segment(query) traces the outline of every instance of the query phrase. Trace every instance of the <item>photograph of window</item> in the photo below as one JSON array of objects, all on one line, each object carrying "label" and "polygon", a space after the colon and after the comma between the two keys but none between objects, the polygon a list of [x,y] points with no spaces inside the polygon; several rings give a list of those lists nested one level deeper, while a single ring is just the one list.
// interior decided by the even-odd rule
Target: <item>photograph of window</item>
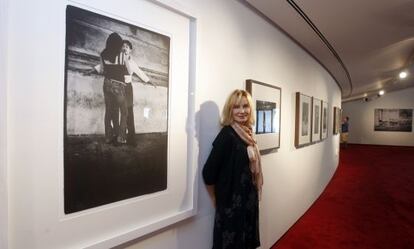
[{"label": "photograph of window", "polygon": [[257,100],[256,103],[256,134],[273,133],[275,133],[278,125],[275,121],[277,113],[276,104],[277,103],[264,101]]}]

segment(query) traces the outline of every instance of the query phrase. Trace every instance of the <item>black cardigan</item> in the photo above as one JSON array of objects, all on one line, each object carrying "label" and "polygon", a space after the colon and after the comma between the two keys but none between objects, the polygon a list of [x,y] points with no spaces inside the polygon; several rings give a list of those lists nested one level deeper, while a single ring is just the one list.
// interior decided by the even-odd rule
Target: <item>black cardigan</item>
[{"label": "black cardigan", "polygon": [[236,133],[231,126],[224,126],[213,142],[213,147],[202,172],[205,183],[209,185],[215,185],[216,207],[216,212],[213,243],[213,249],[252,249],[257,248],[260,244],[259,238],[258,211],[258,197],[257,190],[253,183],[249,165],[246,145],[242,139]]}]

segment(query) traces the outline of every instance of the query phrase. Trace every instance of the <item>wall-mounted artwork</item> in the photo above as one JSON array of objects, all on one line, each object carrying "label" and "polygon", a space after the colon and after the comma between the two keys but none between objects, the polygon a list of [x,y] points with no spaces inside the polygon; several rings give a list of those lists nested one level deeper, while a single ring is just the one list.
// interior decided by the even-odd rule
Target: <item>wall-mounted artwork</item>
[{"label": "wall-mounted artwork", "polygon": [[339,133],[340,133],[341,125],[341,115],[342,117],[341,109],[338,107],[334,107],[333,113],[334,111],[334,117],[333,122],[334,120],[333,127],[333,134],[335,135]]},{"label": "wall-mounted artwork", "polygon": [[319,99],[312,97],[312,128],[311,126],[312,133],[311,138],[311,142],[317,142],[321,140],[321,130],[322,110],[322,101]]},{"label": "wall-mounted artwork", "polygon": [[170,40],[168,36],[76,7],[68,5],[67,9],[65,87],[64,142],[64,208],[66,214],[76,212],[125,199],[165,190],[167,185],[168,98],[170,62]]},{"label": "wall-mounted artwork", "polygon": [[[46,98],[47,104],[42,106],[43,117],[31,115],[36,108],[25,108],[22,115],[29,115],[28,121],[36,122],[42,119],[38,135],[28,137],[41,137],[45,139],[27,139],[26,143],[32,148],[29,157],[34,159],[32,164],[26,164],[25,177],[20,177],[15,184],[20,198],[29,200],[40,197],[33,212],[32,207],[26,207],[31,218],[23,220],[27,228],[42,227],[50,230],[49,237],[42,232],[30,233],[21,244],[23,248],[113,248],[193,216],[197,214],[198,176],[195,100],[196,51],[197,19],[190,11],[166,0],[144,1],[124,1],[120,4],[110,4],[106,1],[69,1],[70,5],[60,4],[51,7],[52,11],[63,13],[50,18],[54,25],[43,25],[45,35],[39,35],[35,47],[42,53],[33,52],[37,64],[27,72],[29,76],[38,73],[37,67],[50,72],[42,80],[41,91],[28,95],[29,99]],[[49,56],[44,57],[42,46],[51,45]],[[33,17],[37,18],[44,12],[36,12]],[[28,191],[28,185],[36,192]],[[55,34],[56,26],[60,31]]]},{"label": "wall-mounted artwork", "polygon": [[375,109],[374,118],[375,119],[374,126],[374,131],[386,131],[407,132],[412,132],[413,118],[413,109]]},{"label": "wall-mounted artwork", "polygon": [[322,103],[322,112],[321,129],[321,139],[323,140],[327,138],[328,132],[328,103],[324,101]]},{"label": "wall-mounted artwork", "polygon": [[262,154],[274,151],[280,147],[281,102],[281,88],[261,82],[249,79],[250,80],[246,80],[246,89],[252,96],[256,119],[254,130],[256,135],[257,143]]},{"label": "wall-mounted artwork", "polygon": [[311,136],[312,130],[311,132],[312,112],[312,98],[297,91],[296,96],[296,107],[295,130],[295,147],[301,147],[310,144],[311,140]]}]

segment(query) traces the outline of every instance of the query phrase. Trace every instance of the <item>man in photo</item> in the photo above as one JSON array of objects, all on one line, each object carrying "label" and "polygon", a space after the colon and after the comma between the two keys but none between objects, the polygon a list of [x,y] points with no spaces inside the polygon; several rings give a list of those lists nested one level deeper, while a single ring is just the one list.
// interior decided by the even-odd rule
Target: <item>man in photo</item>
[{"label": "man in photo", "polygon": [[141,70],[133,59],[131,54],[133,47],[131,42],[127,40],[123,40],[122,50],[121,55],[121,59],[127,68],[128,74],[124,76],[124,80],[126,84],[125,87],[126,102],[127,110],[127,144],[132,146],[136,146],[135,133],[135,128],[133,106],[133,95],[132,78],[133,74],[137,75],[143,82],[151,84],[155,87],[157,86],[150,81],[147,75]]}]

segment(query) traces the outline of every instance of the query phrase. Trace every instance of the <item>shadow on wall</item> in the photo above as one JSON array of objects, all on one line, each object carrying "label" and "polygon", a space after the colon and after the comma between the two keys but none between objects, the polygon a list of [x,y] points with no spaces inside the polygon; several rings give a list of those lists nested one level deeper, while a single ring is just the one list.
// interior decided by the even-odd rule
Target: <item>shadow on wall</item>
[{"label": "shadow on wall", "polygon": [[[202,178],[201,173],[202,169],[212,147],[212,144],[220,129],[220,115],[218,105],[211,101],[207,101],[200,106],[200,110],[196,114],[196,138],[198,142],[199,150],[198,158],[197,177],[199,181],[199,188],[198,203],[200,207],[198,211],[204,207],[209,206],[213,207],[211,201],[208,197],[206,190],[206,186]],[[208,204],[204,203],[206,200],[208,200]],[[201,205],[206,204],[208,205]]]},{"label": "shadow on wall", "polygon": [[[198,182],[198,205],[197,216],[191,218],[183,222],[183,227],[181,225],[177,230],[177,244],[176,249],[194,248],[205,249],[211,248],[213,235],[214,207],[211,199],[206,189],[201,173],[202,169],[211,149],[213,140],[214,140],[220,129],[220,114],[218,105],[212,101],[207,101],[200,105],[200,109],[196,114],[195,118],[196,126],[196,140],[197,138],[199,152],[197,161],[198,165],[196,175]],[[184,224],[189,224],[186,227]]]},{"label": "shadow on wall", "polygon": [[[196,175],[198,182],[198,208],[196,216],[171,225],[118,246],[113,249],[161,249],[165,248],[172,249],[187,249],[191,248],[208,249],[212,247],[214,212],[214,208],[201,175],[201,171],[212,147],[212,143],[220,129],[220,113],[217,104],[211,101],[208,101],[201,104],[200,109],[195,116],[195,136],[197,140],[199,152],[197,162],[198,165]],[[159,239],[150,242],[150,240],[156,236],[159,236]],[[169,234],[169,229],[177,229]],[[166,239],[160,242],[164,238]]]}]

